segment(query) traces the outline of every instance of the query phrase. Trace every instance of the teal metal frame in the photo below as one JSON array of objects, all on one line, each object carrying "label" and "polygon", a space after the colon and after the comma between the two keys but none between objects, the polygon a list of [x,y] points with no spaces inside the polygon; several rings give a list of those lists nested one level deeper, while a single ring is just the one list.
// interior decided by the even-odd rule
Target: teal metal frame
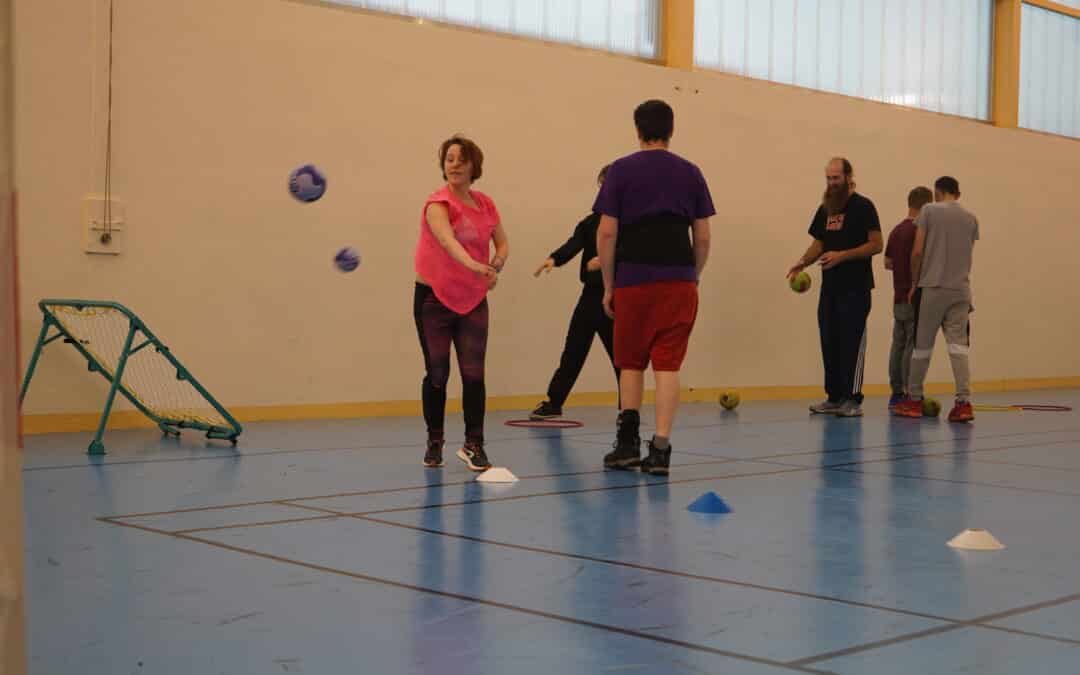
[{"label": "teal metal frame", "polygon": [[[109,416],[117,393],[121,394],[141,412],[157,424],[165,435],[179,436],[181,429],[188,428],[206,431],[206,438],[230,441],[235,446],[243,427],[190,373],[137,315],[119,303],[106,301],[57,299],[45,299],[37,303],[43,314],[43,323],[20,390],[19,402],[21,406],[44,346],[60,338],[72,345],[87,359],[89,372],[99,372],[111,385],[96,433],[88,448],[88,453],[92,455],[105,454],[105,448],[102,441]],[[175,367],[177,380],[188,382],[230,426],[222,426],[195,421],[163,417],[148,409],[122,381],[124,371],[130,356],[151,345]],[[50,309],[51,306],[69,306],[81,311],[87,308],[102,308],[115,310],[124,314],[130,323],[115,373],[111,372],[68,331]],[[137,346],[133,346],[140,332],[144,338]],[[50,336],[49,332],[53,327],[57,332]]]}]

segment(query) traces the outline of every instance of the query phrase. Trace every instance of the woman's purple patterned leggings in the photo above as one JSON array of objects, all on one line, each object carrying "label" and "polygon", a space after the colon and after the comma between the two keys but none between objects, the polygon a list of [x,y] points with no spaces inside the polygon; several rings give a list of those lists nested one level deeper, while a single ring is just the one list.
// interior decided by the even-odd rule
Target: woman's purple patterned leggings
[{"label": "woman's purple patterned leggings", "polygon": [[457,356],[463,387],[463,403],[466,439],[482,441],[486,396],[484,373],[489,316],[486,298],[466,315],[457,314],[442,304],[429,286],[417,282],[414,297],[414,316],[425,363],[426,373],[422,385],[423,412],[430,440],[443,440],[447,384],[450,371],[450,348],[453,343]]}]

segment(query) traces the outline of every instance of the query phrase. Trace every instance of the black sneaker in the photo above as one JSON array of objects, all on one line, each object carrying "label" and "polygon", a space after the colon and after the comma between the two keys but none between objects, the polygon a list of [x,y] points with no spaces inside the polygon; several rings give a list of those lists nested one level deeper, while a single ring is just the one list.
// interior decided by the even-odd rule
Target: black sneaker
[{"label": "black sneaker", "polygon": [[640,464],[642,472],[654,475],[660,475],[667,476],[669,472],[670,458],[672,449],[670,445],[667,449],[661,450],[655,447],[651,439],[648,444],[649,455]]},{"label": "black sneaker", "polygon": [[630,469],[638,467],[641,463],[640,450],[640,439],[633,441],[616,441],[613,445],[613,451],[605,455],[603,460],[605,469]]},{"label": "black sneaker", "polygon": [[562,408],[554,405],[545,399],[534,409],[530,415],[530,420],[543,420],[562,417]]},{"label": "black sneaker", "polygon": [[842,406],[842,402],[837,402],[827,399],[819,403],[809,406],[810,412],[814,414],[836,414]]},{"label": "black sneaker", "polygon": [[431,468],[436,468],[444,466],[443,451],[444,441],[429,440],[427,443],[427,449],[423,459],[423,466]]},{"label": "black sneaker", "polygon": [[638,431],[640,422],[638,412],[634,410],[624,410],[618,416],[616,422],[616,440],[613,444],[613,451],[604,456],[603,462],[606,469],[631,469],[640,465],[640,455],[641,439]]},{"label": "black sneaker", "polygon": [[491,468],[491,464],[485,452],[482,441],[466,441],[462,448],[457,451],[457,455],[467,466],[470,470],[481,472]]}]

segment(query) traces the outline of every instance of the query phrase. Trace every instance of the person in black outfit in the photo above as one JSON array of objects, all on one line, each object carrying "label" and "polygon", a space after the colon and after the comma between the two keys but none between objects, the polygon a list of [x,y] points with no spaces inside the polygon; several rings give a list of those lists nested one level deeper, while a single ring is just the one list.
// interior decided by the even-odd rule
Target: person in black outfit
[{"label": "person in black outfit", "polygon": [[863,374],[866,343],[866,321],[871,308],[871,292],[874,287],[871,258],[882,251],[883,245],[879,216],[872,201],[855,191],[852,165],[846,158],[832,158],[826,168],[826,190],[809,229],[812,244],[788,272],[788,280],[816,261],[823,269],[818,312],[818,317],[827,399],[810,407],[810,412],[848,417],[861,416]]},{"label": "person in black outfit", "polygon": [[[600,215],[593,213],[578,223],[571,237],[548,257],[533,274],[537,277],[567,263],[581,252],[580,277],[583,288],[571,319],[560,363],[549,384],[546,400],[540,403],[530,415],[534,421],[561,417],[563,406],[583,367],[593,341],[594,335],[598,335],[612,363],[617,383],[620,369],[614,368],[613,351],[613,320],[604,313],[602,304],[604,289],[596,244]],[[598,183],[602,185],[608,166],[604,166],[598,174]]]}]

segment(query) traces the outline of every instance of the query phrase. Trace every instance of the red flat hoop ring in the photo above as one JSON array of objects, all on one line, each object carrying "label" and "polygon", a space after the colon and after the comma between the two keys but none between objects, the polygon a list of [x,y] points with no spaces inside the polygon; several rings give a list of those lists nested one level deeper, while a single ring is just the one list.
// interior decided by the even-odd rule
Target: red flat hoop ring
[{"label": "red flat hoop ring", "polygon": [[558,429],[571,428],[578,428],[583,426],[582,422],[573,420],[563,419],[540,420],[522,419],[517,420],[506,420],[505,425],[514,427],[527,428],[554,428]]}]

